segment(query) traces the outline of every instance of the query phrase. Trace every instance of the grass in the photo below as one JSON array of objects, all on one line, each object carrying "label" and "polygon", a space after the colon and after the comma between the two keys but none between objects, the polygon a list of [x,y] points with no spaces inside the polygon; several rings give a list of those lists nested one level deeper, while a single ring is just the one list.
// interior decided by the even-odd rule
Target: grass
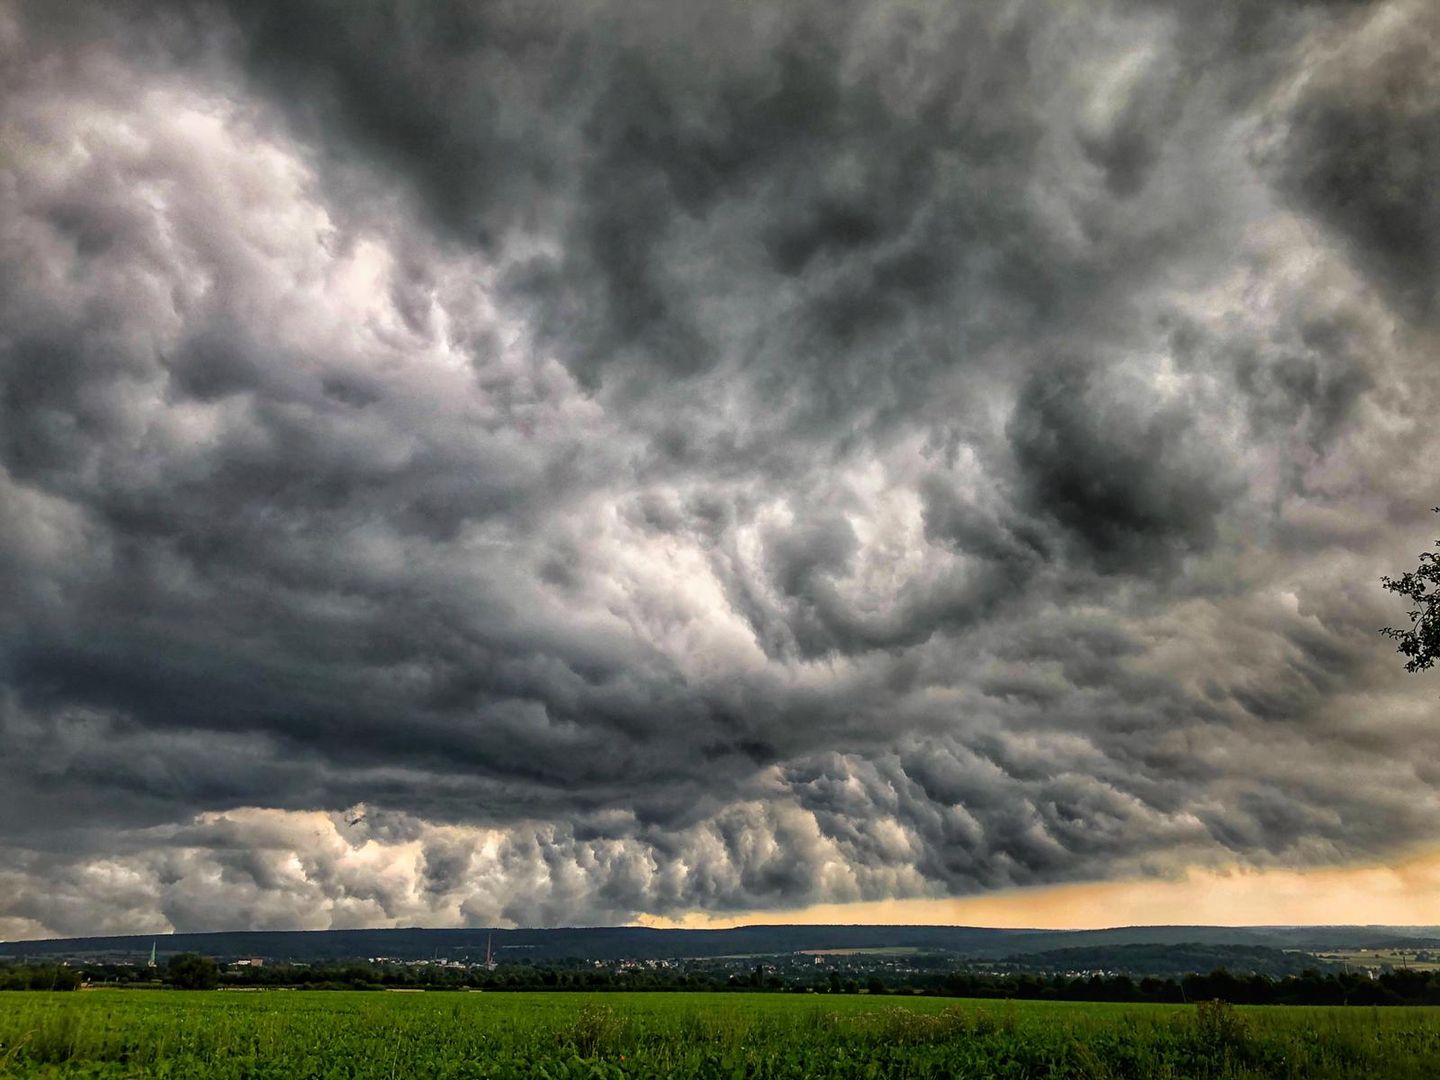
[{"label": "grass", "polygon": [[238,1080],[433,1077],[966,1077],[1049,1078],[1432,1077],[1440,1075],[1440,1009],[1233,1008],[1024,1002],[958,1002],[941,999],[747,994],[399,994],[279,991],[243,994],[222,992],[94,991],[70,994],[0,993],[0,1075],[22,1077],[161,1077]]}]

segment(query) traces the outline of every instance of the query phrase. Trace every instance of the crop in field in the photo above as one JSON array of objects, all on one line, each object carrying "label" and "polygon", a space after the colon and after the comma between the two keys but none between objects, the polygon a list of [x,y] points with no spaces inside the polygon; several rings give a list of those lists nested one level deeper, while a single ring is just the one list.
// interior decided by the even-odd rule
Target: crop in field
[{"label": "crop in field", "polygon": [[14,993],[0,999],[0,1074],[18,1077],[163,1077],[228,1080],[532,1077],[550,1078],[665,1077],[961,1077],[1056,1078],[1432,1077],[1440,1074],[1440,1009],[1236,1008],[1211,1002],[1193,1007],[786,995],[554,994],[92,991],[76,994]]}]

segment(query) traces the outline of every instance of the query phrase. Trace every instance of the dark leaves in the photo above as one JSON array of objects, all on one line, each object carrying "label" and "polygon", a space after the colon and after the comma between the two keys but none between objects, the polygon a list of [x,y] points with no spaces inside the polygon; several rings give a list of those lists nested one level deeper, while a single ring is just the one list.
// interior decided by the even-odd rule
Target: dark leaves
[{"label": "dark leaves", "polygon": [[[1430,551],[1419,555],[1419,566],[1398,578],[1382,577],[1383,588],[1409,599],[1414,606],[1407,614],[1411,627],[1386,627],[1380,632],[1397,641],[1397,650],[1407,658],[1406,670],[1412,673],[1430,668],[1440,653],[1440,558]],[[1440,514],[1440,506],[1434,511]],[[1435,545],[1440,548],[1440,539]]]}]

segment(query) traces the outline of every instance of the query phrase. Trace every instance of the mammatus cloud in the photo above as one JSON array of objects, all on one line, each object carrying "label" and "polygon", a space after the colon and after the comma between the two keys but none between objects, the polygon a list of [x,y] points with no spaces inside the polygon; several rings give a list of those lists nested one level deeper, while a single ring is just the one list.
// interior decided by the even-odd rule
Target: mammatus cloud
[{"label": "mammatus cloud", "polygon": [[1438,826],[1430,688],[1404,678],[1376,629],[1395,620],[1378,580],[1430,541],[1439,227],[1427,198],[1440,90],[1426,61],[1440,25],[1428,4],[1115,5],[1068,14],[1047,4],[717,5],[342,5],[301,2],[0,5],[0,735],[0,933],[433,923],[566,923],[928,897],[1234,865],[1305,869],[1410,849]]}]

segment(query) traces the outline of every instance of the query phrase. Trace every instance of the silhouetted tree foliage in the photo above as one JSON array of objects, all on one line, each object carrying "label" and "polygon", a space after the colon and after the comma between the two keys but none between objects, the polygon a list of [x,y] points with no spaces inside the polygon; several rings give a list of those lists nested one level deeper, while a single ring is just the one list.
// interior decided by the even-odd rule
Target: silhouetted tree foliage
[{"label": "silhouetted tree foliage", "polygon": [[58,965],[19,965],[19,966],[0,968],[0,990],[52,990],[67,991],[79,989],[81,980],[80,973],[73,969]]},{"label": "silhouetted tree foliage", "polygon": [[[1407,613],[1410,627],[1386,627],[1381,632],[1395,640],[1398,651],[1407,657],[1406,670],[1415,672],[1430,668],[1440,653],[1440,557],[1431,551],[1419,554],[1419,564],[1416,570],[1407,572],[1398,578],[1382,577],[1382,583],[1385,589],[1405,597],[1413,606]],[[1434,511],[1440,514],[1440,506]],[[1440,548],[1440,539],[1435,545]]]},{"label": "silhouetted tree foliage", "polygon": [[171,958],[167,964],[166,981],[178,989],[203,990],[215,989],[219,985],[220,977],[218,965],[213,959],[193,953],[181,953]]}]

